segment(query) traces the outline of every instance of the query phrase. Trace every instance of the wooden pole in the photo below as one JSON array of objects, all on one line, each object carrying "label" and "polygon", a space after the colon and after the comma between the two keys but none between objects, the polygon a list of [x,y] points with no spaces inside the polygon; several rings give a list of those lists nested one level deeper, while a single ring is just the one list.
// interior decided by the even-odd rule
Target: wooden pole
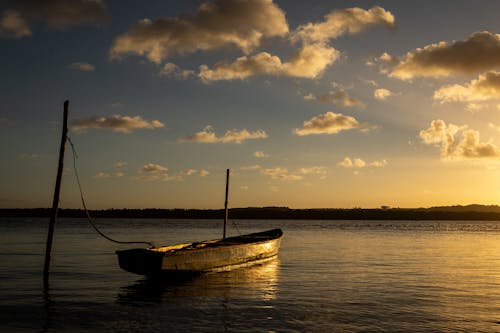
[{"label": "wooden pole", "polygon": [[47,290],[48,286],[49,270],[50,264],[52,243],[55,225],[57,218],[61,181],[63,170],[64,159],[65,149],[67,138],[68,124],[67,126],[68,118],[68,112],[69,102],[67,99],[64,103],[64,114],[63,127],[61,141],[60,146],[58,167],[55,187],[52,206],[47,239],[45,256],[44,273],[44,286]]},{"label": "wooden pole", "polygon": [[228,197],[229,181],[229,177],[230,171],[228,168],[226,171],[226,181],[225,200],[225,215],[224,222],[223,235],[223,239],[226,238],[226,232],[228,217]]}]

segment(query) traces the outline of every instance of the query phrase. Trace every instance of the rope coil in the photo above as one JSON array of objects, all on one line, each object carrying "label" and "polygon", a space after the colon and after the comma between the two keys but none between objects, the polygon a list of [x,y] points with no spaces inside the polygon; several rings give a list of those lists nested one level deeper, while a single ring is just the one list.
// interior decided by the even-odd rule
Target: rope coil
[{"label": "rope coil", "polygon": [[81,201],[89,223],[98,234],[109,241],[120,244],[146,244],[153,248],[156,246],[152,242],[142,241],[119,241],[112,238],[106,235],[98,229],[91,217],[86,205],[81,184],[78,173],[76,161],[78,157],[74,146],[70,138],[68,136],[67,139],[70,144],[72,150],[74,171],[80,194]]}]

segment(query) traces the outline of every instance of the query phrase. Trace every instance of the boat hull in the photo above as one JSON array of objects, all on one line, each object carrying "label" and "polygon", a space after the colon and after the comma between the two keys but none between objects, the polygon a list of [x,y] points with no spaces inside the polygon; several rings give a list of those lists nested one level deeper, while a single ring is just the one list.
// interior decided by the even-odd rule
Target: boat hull
[{"label": "boat hull", "polygon": [[249,265],[268,260],[278,255],[282,234],[281,229],[274,229],[263,232],[217,240],[149,249],[136,249],[117,251],[120,267],[129,272],[146,275],[167,274],[195,274],[205,272],[227,270],[236,267]]}]

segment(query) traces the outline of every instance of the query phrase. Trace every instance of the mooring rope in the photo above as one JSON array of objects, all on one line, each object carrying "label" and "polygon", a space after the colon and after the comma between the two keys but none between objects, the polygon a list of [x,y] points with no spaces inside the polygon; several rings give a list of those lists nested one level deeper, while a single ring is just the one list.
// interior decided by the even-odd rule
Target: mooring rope
[{"label": "mooring rope", "polygon": [[154,248],[156,246],[152,242],[142,241],[120,241],[113,239],[105,234],[99,230],[93,221],[87,208],[86,203],[84,197],[82,188],[78,173],[76,161],[78,157],[74,146],[70,138],[67,137],[68,142],[69,142],[72,149],[73,157],[73,163],[75,175],[77,182],[80,194],[81,201],[89,223],[98,234],[104,238],[112,242],[120,244],[145,244],[149,245]]}]

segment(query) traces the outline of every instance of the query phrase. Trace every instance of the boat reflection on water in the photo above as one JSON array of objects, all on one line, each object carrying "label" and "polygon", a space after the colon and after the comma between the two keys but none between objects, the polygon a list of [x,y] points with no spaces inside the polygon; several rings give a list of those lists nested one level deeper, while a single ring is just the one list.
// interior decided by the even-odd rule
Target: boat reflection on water
[{"label": "boat reflection on water", "polygon": [[248,267],[221,272],[206,273],[194,276],[178,277],[174,279],[170,278],[150,277],[139,280],[132,284],[121,288],[117,298],[118,303],[137,303],[144,305],[165,302],[178,298],[207,297],[240,298],[257,298],[263,300],[270,300],[275,299],[279,280],[279,269],[280,265],[279,258],[275,257],[269,261]]}]

